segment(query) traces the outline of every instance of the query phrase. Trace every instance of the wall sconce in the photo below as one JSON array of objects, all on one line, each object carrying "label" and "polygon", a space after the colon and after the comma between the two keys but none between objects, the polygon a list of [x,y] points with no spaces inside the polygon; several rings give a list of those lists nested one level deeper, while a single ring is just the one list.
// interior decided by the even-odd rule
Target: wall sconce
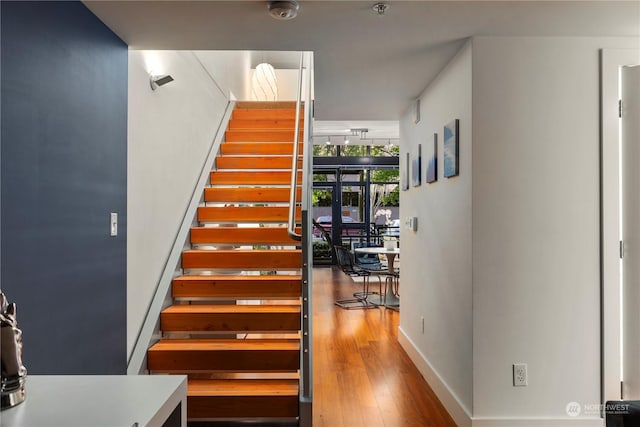
[{"label": "wall sconce", "polygon": [[155,91],[157,87],[159,87],[169,83],[174,80],[172,76],[167,74],[165,75],[151,75],[150,78],[150,83],[151,89]]}]

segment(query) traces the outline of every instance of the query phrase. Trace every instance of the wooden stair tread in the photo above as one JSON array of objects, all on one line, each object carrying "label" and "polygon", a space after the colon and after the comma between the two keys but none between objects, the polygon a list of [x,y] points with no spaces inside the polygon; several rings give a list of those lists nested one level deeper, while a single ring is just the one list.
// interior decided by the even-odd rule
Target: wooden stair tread
[{"label": "wooden stair tread", "polygon": [[175,277],[172,284],[172,294],[174,298],[187,299],[201,298],[230,299],[299,299],[301,294],[301,275],[275,275],[263,276],[259,275],[189,276]]},{"label": "wooden stair tread", "polygon": [[[233,130],[274,129],[288,130],[295,131],[295,118],[288,119],[268,118],[242,119],[236,118],[232,118],[229,123],[229,130]],[[302,130],[304,122],[302,118],[300,120],[300,127]]]},{"label": "wooden stair tread", "polygon": [[243,304],[239,305],[205,304],[197,304],[193,305],[187,304],[173,305],[163,310],[163,313],[172,314],[190,314],[194,313],[209,314],[220,314],[237,313],[241,314],[252,313],[300,313],[300,306],[298,305],[250,305]]},{"label": "wooden stair tread", "polygon": [[[234,106],[234,110],[250,109],[254,109],[269,110],[278,109],[295,110],[297,104],[296,101],[237,101]],[[302,101],[300,106],[304,106],[304,101]]]},{"label": "wooden stair tread", "polygon": [[225,268],[229,269],[258,268],[262,268],[270,270],[276,270],[280,268],[300,268],[302,263],[300,250],[285,249],[281,250],[196,250],[183,250],[182,259],[182,268],[202,268],[206,269]]},{"label": "wooden stair tread", "polygon": [[[234,142],[230,143],[223,143],[220,148],[221,155],[292,155],[294,147],[293,143],[284,143],[276,142],[278,143],[242,142]],[[303,144],[299,143],[299,153],[302,153],[303,148]]]},{"label": "wooden stair tread", "polygon": [[[274,130],[227,130],[225,134],[225,141],[230,142],[293,142],[295,131],[293,130],[280,130],[276,129]],[[299,141],[302,141],[304,134],[302,129],[299,130]]]},{"label": "wooden stair tread", "polygon": [[232,115],[232,119],[286,119],[295,120],[296,114],[293,109],[234,109]]},{"label": "wooden stair tread", "polygon": [[299,275],[273,275],[269,276],[255,275],[185,275],[176,278],[172,281],[177,282],[214,283],[236,283],[240,282],[249,283],[256,283],[263,284],[266,282],[284,282],[282,283],[298,282],[303,278]]},{"label": "wooden stair tread", "polygon": [[216,243],[247,243],[260,244],[283,245],[300,245],[300,242],[291,238],[286,227],[192,227],[190,234],[190,239],[192,244]]},{"label": "wooden stair tread", "polygon": [[298,380],[274,379],[267,379],[263,380],[188,380],[187,396],[289,396],[298,396],[299,390]]},{"label": "wooden stair tread", "polygon": [[150,353],[168,351],[176,351],[180,352],[191,351],[202,351],[206,352],[215,351],[255,351],[259,350],[276,351],[286,351],[291,350],[298,351],[301,343],[297,340],[277,339],[252,339],[248,340],[240,339],[162,339],[152,346],[149,350]]},{"label": "wooden stair tread", "polygon": [[228,305],[212,304],[176,305],[166,308],[161,314],[161,329],[166,332],[209,332],[242,333],[249,332],[254,333],[263,332],[294,333],[300,330],[300,302],[296,305]]},{"label": "wooden stair tread", "polygon": [[[290,188],[284,187],[251,187],[223,188],[214,187],[210,188],[205,188],[204,195],[204,200],[208,202],[226,202],[241,203],[258,202],[262,203],[271,202],[281,202],[279,203],[289,202],[290,198]],[[301,199],[302,190],[299,186],[296,190],[297,201]]]},{"label": "wooden stair tread", "polygon": [[[223,169],[282,169],[291,170],[292,162],[292,156],[220,156],[216,158],[216,166],[218,170]],[[298,165],[302,166],[302,159],[298,159]]]},{"label": "wooden stair tread", "polygon": [[298,371],[292,372],[222,372],[218,371],[214,372],[197,373],[191,372],[187,374],[189,380],[270,380],[292,380],[297,381],[300,379],[300,375]]},{"label": "wooden stair tread", "polygon": [[187,412],[189,420],[205,420],[220,419],[226,422],[233,418],[247,419],[256,418],[263,420],[267,418],[294,419],[298,417],[298,388],[297,381],[273,380],[273,384],[266,383],[269,380],[246,380],[226,382],[222,380],[190,380],[188,384],[187,399]]},{"label": "wooden stair tread", "polygon": [[[260,223],[287,223],[289,215],[289,206],[243,206],[241,207],[233,206],[231,207],[198,207],[198,221],[203,222],[227,222],[239,223],[243,222]],[[301,217],[301,210],[298,206],[296,209],[296,220],[299,221]]]},{"label": "wooden stair tread", "polygon": [[[249,185],[253,184],[258,185],[286,185],[291,183],[291,172],[287,171],[254,172],[215,171],[210,174],[210,183],[213,185]],[[298,182],[302,182],[302,173],[299,171]]]},{"label": "wooden stair tread", "polygon": [[153,345],[147,352],[147,365],[149,370],[153,372],[196,372],[217,371],[240,372],[256,372],[297,371],[300,365],[300,341],[296,339],[195,339],[164,339]]}]

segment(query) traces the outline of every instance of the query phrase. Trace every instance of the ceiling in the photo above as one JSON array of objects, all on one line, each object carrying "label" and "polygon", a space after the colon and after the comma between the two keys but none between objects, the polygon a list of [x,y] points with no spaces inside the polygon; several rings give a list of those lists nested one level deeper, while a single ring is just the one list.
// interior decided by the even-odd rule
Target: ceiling
[{"label": "ceiling", "polygon": [[315,115],[317,120],[349,122],[354,121],[397,120],[454,55],[469,37],[476,35],[515,36],[640,36],[640,2],[636,1],[473,1],[387,1],[390,7],[385,16],[378,16],[371,8],[376,1],[301,1],[298,17],[289,21],[278,21],[268,15],[265,1],[84,1],[88,8],[134,49],[206,50],[260,50],[315,51]]}]

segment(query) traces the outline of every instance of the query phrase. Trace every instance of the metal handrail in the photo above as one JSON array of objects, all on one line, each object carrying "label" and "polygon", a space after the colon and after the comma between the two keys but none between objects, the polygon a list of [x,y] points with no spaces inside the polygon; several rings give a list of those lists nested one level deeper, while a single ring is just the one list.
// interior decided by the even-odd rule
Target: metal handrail
[{"label": "metal handrail", "polygon": [[[309,141],[311,136],[311,96],[312,54],[303,52],[300,57],[298,87],[294,133],[294,145],[292,163],[290,197],[289,201],[290,205],[287,231],[290,237],[301,242],[302,254],[301,335],[299,405],[299,426],[304,427],[312,427],[312,370],[312,323],[311,308],[312,258],[311,217],[309,213],[311,194],[310,186],[312,174],[311,153]],[[304,129],[302,163],[302,198],[298,203],[296,195],[299,182],[298,177],[299,169],[298,165],[300,156],[299,149],[300,120],[301,115],[303,86],[306,90],[306,107],[304,111]],[[296,209],[300,205],[301,209],[301,234],[296,232]]]},{"label": "metal handrail", "polygon": [[300,52],[299,69],[299,76],[297,86],[296,113],[294,131],[294,142],[291,175],[291,182],[289,204],[288,234],[291,238],[299,241],[302,240],[302,235],[295,231],[296,223],[295,219],[296,207],[296,191],[298,184],[298,168],[299,146],[299,132],[300,110],[302,102],[303,71],[304,59],[304,52]]}]

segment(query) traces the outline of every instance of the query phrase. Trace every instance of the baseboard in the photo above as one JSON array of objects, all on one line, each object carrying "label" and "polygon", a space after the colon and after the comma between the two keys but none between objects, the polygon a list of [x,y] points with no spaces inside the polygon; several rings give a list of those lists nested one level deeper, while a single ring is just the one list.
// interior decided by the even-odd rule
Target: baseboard
[{"label": "baseboard", "polygon": [[604,427],[604,420],[600,418],[591,418],[579,417],[571,418],[568,417],[564,418],[532,418],[528,419],[522,418],[473,418],[472,427]]},{"label": "baseboard", "polygon": [[470,413],[451,390],[432,366],[427,359],[406,334],[403,329],[399,326],[398,341],[442,403],[449,413],[455,422],[460,427],[472,427],[472,419]]}]

